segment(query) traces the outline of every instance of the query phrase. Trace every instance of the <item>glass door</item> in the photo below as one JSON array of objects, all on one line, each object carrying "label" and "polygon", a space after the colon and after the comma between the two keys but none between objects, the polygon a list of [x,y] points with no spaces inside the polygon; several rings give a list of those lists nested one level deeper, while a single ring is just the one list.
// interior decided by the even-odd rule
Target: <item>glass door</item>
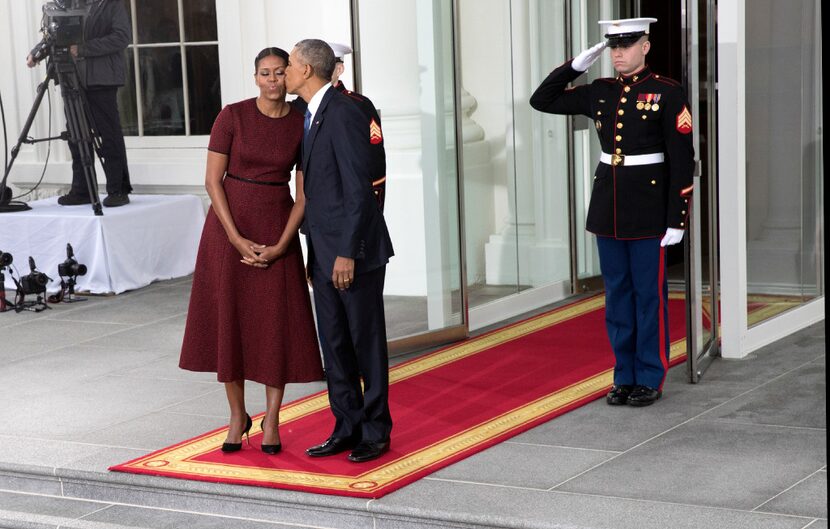
[{"label": "glass door", "polygon": [[384,213],[396,253],[388,265],[384,295],[390,350],[397,353],[463,338],[467,333],[462,293],[463,279],[456,138],[456,103],[454,61],[454,24],[452,3],[441,0],[351,0],[353,34],[355,77],[361,84],[356,89],[372,100],[380,114],[387,166],[386,196]]},{"label": "glass door", "polygon": [[459,63],[461,143],[464,191],[465,251],[471,329],[479,328],[568,297],[576,290],[576,276],[588,279],[599,274],[593,238],[583,231],[590,181],[600,150],[588,127],[578,120],[536,112],[529,105],[529,97],[550,71],[570,57],[571,49],[600,38],[597,19],[617,15],[609,0],[458,0]]}]

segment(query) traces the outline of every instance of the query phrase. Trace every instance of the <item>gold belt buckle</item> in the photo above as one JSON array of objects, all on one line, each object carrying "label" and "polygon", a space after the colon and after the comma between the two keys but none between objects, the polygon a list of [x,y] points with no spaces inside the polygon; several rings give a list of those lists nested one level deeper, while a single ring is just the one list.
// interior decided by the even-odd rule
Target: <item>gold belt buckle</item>
[{"label": "gold belt buckle", "polygon": [[624,165],[624,163],[625,155],[619,154],[613,154],[612,156],[611,165],[616,167],[617,166]]}]

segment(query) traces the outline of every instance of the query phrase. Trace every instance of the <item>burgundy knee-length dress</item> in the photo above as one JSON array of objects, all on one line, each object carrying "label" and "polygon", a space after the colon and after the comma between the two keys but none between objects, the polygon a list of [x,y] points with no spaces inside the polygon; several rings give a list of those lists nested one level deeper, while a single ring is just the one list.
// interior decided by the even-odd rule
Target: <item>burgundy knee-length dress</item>
[{"label": "burgundy knee-length dress", "polygon": [[[212,207],[205,222],[198,253],[179,367],[192,371],[215,372],[220,383],[243,379],[280,387],[286,383],[322,380],[323,373],[299,240],[296,236],[286,254],[265,269],[255,268],[240,262],[241,256],[230,242]],[[291,169],[298,160],[303,132],[303,116],[293,109],[283,118],[271,118],[258,111],[255,98],[226,106],[216,119],[211,132],[209,149],[229,156],[227,174],[254,181],[287,184],[283,185],[267,185],[225,177],[223,186],[234,223],[242,236],[256,243],[270,245],[278,242],[293,206],[288,184]]]}]

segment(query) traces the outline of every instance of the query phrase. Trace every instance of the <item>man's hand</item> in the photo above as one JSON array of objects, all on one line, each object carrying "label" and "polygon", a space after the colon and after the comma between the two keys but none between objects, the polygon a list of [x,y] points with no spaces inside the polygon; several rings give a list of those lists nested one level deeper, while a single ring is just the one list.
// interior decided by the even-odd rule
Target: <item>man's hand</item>
[{"label": "man's hand", "polygon": [[26,63],[29,68],[34,68],[37,64],[37,62],[36,62],[31,54],[29,54],[26,59]]},{"label": "man's hand", "polygon": [[606,46],[606,41],[603,41],[582,52],[574,58],[571,65],[574,70],[584,72],[602,55],[602,53]]},{"label": "man's hand", "polygon": [[352,284],[354,280],[354,259],[338,256],[335,261],[332,276],[332,280],[335,287],[340,290],[348,289]]},{"label": "man's hand", "polygon": [[74,45],[70,45],[69,50],[73,58],[77,58],[78,56],[79,49],[77,44],[72,44]]},{"label": "man's hand", "polygon": [[663,247],[676,244],[682,241],[684,234],[684,230],[672,228],[668,228],[660,244],[662,248]]}]

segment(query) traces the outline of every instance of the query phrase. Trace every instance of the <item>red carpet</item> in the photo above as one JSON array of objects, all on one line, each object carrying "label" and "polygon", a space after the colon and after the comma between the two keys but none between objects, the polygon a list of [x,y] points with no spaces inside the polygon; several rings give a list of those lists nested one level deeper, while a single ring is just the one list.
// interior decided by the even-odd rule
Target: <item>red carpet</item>
[{"label": "red carpet", "polygon": [[[304,449],[323,440],[332,431],[333,423],[325,392],[285,405],[281,411],[282,454],[269,457],[260,451],[259,417],[255,417],[250,446],[234,454],[223,454],[219,449],[226,436],[226,426],[110,469],[119,471],[197,480],[260,486],[369,498],[378,498],[435,471],[602,396],[612,382],[613,357],[604,327],[603,295],[597,295],[435,352],[390,369],[390,406],[395,423],[390,452],[378,460],[362,464],[349,463],[345,454],[315,460],[304,455]],[[681,295],[672,295],[669,303],[672,366],[685,358],[685,327],[684,304]]]}]

